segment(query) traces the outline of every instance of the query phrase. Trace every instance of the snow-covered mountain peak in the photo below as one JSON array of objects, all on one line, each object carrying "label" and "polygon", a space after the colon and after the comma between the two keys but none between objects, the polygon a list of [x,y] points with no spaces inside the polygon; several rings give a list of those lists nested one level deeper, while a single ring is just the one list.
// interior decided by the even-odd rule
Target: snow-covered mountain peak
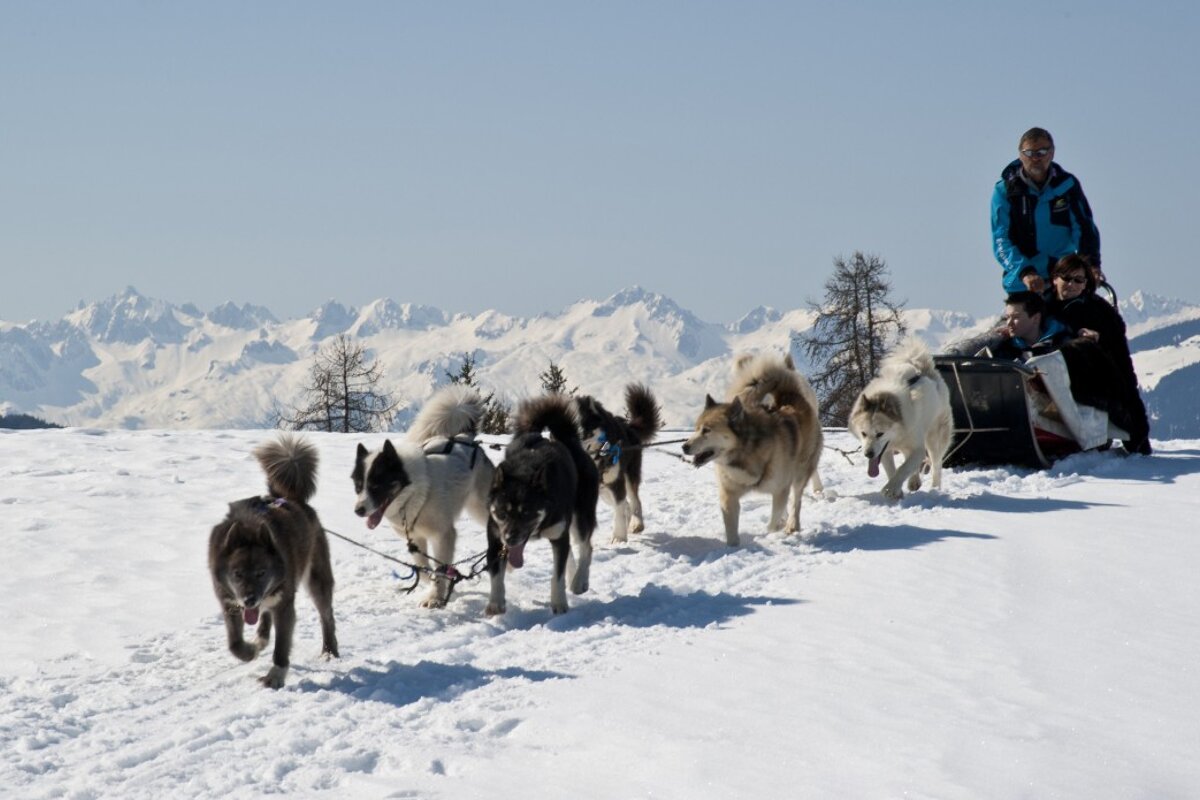
[{"label": "snow-covered mountain peak", "polygon": [[160,344],[173,344],[181,342],[187,333],[187,328],[177,319],[174,307],[163,301],[146,298],[130,286],[121,293],[105,300],[85,305],[81,303],[79,308],[67,316],[67,321],[102,342],[133,344],[148,339]]}]

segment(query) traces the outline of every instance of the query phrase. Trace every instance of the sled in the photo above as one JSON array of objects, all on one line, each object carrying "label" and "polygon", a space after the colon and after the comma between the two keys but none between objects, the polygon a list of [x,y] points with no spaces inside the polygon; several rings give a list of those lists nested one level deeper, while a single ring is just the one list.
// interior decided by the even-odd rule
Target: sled
[{"label": "sled", "polygon": [[940,355],[933,358],[950,391],[954,428],[954,441],[945,460],[945,466],[976,465],[1012,465],[1042,468],[1050,466],[1055,460],[1080,451],[1108,447],[1112,439],[1128,439],[1128,434],[1109,422],[1106,411],[1076,403],[1070,393],[1070,381],[1062,354],[1055,351],[1023,362],[975,356]]}]

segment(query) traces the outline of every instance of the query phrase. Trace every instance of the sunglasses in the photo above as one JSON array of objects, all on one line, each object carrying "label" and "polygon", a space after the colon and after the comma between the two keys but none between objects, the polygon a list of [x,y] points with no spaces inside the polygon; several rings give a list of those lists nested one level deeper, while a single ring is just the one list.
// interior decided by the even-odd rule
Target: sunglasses
[{"label": "sunglasses", "polygon": [[1023,156],[1030,158],[1038,157],[1039,158],[1047,156],[1052,151],[1053,147],[1042,147],[1044,148],[1032,149],[1023,149],[1020,151]]},{"label": "sunglasses", "polygon": [[1065,284],[1074,284],[1085,285],[1087,282],[1087,278],[1080,276],[1058,276],[1058,279],[1062,281]]}]

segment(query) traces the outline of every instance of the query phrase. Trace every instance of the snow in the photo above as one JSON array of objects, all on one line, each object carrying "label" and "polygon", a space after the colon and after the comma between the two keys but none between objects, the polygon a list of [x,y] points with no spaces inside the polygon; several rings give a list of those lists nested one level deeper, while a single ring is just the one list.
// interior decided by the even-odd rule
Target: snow
[{"label": "snow", "polygon": [[[1180,798],[1200,796],[1200,584],[1194,576],[1200,548],[1191,520],[1200,488],[1200,440],[1156,441],[1152,458],[1096,453],[1073,456],[1042,472],[1011,469],[948,470],[942,491],[884,503],[860,458],[827,449],[821,465],[828,496],[806,499],[799,536],[766,535],[767,497],[749,497],[743,508],[743,547],[725,547],[711,468],[695,469],[673,456],[678,446],[648,452],[643,493],[648,529],[623,546],[608,544],[612,514],[602,505],[591,593],[570,597],[571,611],[556,617],[548,609],[550,548],[532,543],[523,569],[508,576],[508,614],[485,618],[486,579],[462,584],[445,610],[420,609],[377,555],[332,539],[341,660],[321,662],[315,610],[303,597],[287,686],[276,693],[258,686],[269,657],[246,666],[229,655],[205,565],[207,535],[231,501],[262,491],[262,479],[249,453],[270,431],[139,431],[76,429],[0,432],[0,508],[7,547],[0,591],[7,608],[6,653],[0,674],[0,795],[25,798],[236,798],[265,796],[387,798],[830,798]],[[354,517],[350,474],[357,437],[311,433],[323,460],[316,507],[327,528],[403,558],[399,539]],[[483,530],[464,520],[459,549],[464,559],[483,549]],[[831,448],[854,449],[845,432],[829,433]]]}]

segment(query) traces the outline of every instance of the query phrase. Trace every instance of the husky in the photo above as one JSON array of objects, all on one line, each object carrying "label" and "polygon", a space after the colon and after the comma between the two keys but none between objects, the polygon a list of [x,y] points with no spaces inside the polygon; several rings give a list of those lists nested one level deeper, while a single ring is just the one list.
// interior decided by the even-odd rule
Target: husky
[{"label": "husky", "polygon": [[[694,434],[683,444],[683,453],[693,456],[694,467],[714,462],[727,545],[736,546],[740,543],[739,530],[740,500],[748,492],[758,492],[772,495],[772,508],[768,531],[799,531],[802,491],[815,474],[823,445],[823,437],[816,405],[805,397],[801,376],[784,360],[769,355],[745,360],[735,369],[735,380],[730,392],[731,400],[720,404],[707,394],[704,408],[697,419]],[[742,398],[755,396],[754,377],[774,387],[769,409],[764,404],[766,394],[756,401]],[[786,512],[790,493],[792,497],[790,515]],[[775,405],[776,395],[787,403]]]},{"label": "husky", "polygon": [[[596,466],[582,446],[574,404],[562,395],[551,394],[525,401],[517,409],[513,435],[502,462],[497,466],[490,492],[487,567],[491,581],[487,615],[496,615],[506,611],[505,568],[520,569],[524,563],[524,550],[531,537],[549,540],[554,558],[551,580],[551,610],[556,614],[567,612],[566,573],[573,543],[577,552],[570,588],[575,595],[587,592],[600,479]],[[550,438],[543,437],[542,430],[549,430]]]},{"label": "husky", "polygon": [[[890,499],[902,498],[905,482],[911,492],[920,489],[922,462],[930,467],[932,488],[940,489],[943,461],[952,439],[953,427],[949,391],[928,350],[919,340],[910,337],[883,360],[878,376],[872,379],[856,399],[848,420],[848,428],[860,441],[868,461],[868,476],[877,478],[881,462],[888,477],[881,494]],[[904,459],[898,469],[894,462],[896,452]]]},{"label": "husky", "polygon": [[[448,385],[437,391],[419,413],[404,440],[394,445],[389,438],[377,452],[358,444],[355,465],[351,476],[356,494],[355,513],[366,520],[367,528],[374,530],[385,518],[397,533],[405,537],[417,566],[426,573],[434,561],[434,570],[448,568],[454,561],[457,534],[455,523],[464,510],[482,526],[488,524],[487,500],[494,467],[474,436],[484,405],[476,389],[461,385]],[[448,602],[453,583],[448,577],[435,577],[421,607],[442,608]]]},{"label": "husky", "polygon": [[[286,435],[256,448],[254,453],[267,477],[268,495],[232,502],[226,518],[212,529],[209,543],[208,562],[215,594],[223,609],[229,649],[240,661],[252,661],[269,642],[273,622],[276,629],[272,668],[259,681],[273,690],[283,687],[287,673],[296,617],[295,596],[300,583],[304,583],[319,613],[322,636],[322,657],[339,657],[332,606],[334,581],[328,544],[322,524],[308,502],[316,490],[317,453],[313,445]],[[243,637],[245,625],[257,626],[255,641],[247,642]]]},{"label": "husky", "polygon": [[601,495],[614,509],[612,542],[626,543],[628,532],[639,533],[644,530],[643,512],[639,494],[640,490],[643,446],[652,440],[662,426],[659,406],[651,390],[642,384],[629,384],[625,391],[626,418],[615,416],[593,397],[584,395],[575,398],[584,447],[595,462],[601,478]]},{"label": "husky", "polygon": [[[819,412],[819,406],[816,394],[808,380],[796,368],[790,352],[780,360],[777,355],[745,353],[735,359],[733,371],[735,394],[746,405],[758,405],[770,411],[785,406],[797,407],[806,403]],[[821,493],[825,490],[818,470],[814,469],[809,485],[814,493]]]}]

